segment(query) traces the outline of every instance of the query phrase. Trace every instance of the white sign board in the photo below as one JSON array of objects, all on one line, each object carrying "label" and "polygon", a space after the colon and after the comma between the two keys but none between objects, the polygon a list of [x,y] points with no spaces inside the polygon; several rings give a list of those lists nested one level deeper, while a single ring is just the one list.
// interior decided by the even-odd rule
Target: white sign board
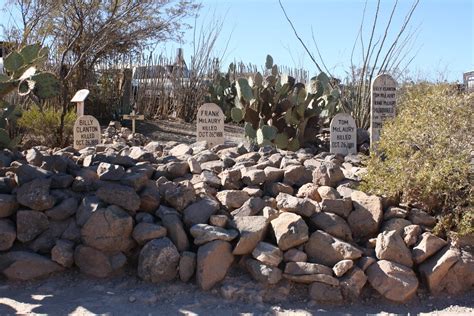
[{"label": "white sign board", "polygon": [[370,129],[370,137],[371,147],[375,148],[376,144],[380,138],[380,133],[384,122],[388,119],[394,118],[396,113],[396,89],[397,83],[389,74],[381,74],[374,79],[371,86],[371,106]]},{"label": "white sign board", "polygon": [[78,150],[88,147],[95,146],[101,143],[101,132],[100,125],[96,118],[90,115],[83,115],[77,119],[74,125],[74,148]]},{"label": "white sign board", "polygon": [[216,145],[224,143],[224,123],[225,117],[220,107],[213,103],[206,103],[201,106],[198,110],[197,117],[197,141],[207,141],[208,146],[212,147]]},{"label": "white sign board", "polygon": [[343,113],[338,113],[332,120],[330,124],[330,152],[336,154],[348,155],[349,154],[357,154],[357,135],[356,124],[353,118],[349,114]]},{"label": "white sign board", "polygon": [[76,103],[77,102],[84,102],[87,97],[89,94],[89,90],[87,89],[81,89],[83,90],[78,90],[71,100],[70,102]]}]

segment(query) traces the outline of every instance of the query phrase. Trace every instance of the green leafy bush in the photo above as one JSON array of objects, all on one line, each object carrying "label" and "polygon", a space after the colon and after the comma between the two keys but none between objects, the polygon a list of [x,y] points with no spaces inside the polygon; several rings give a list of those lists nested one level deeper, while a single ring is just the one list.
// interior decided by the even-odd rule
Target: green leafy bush
[{"label": "green leafy bush", "polygon": [[[27,137],[38,140],[43,144],[50,147],[61,146],[61,142],[58,131],[61,120],[61,112],[57,111],[52,108],[47,108],[41,109],[37,106],[33,106],[32,108],[23,112],[21,117],[18,122],[19,126],[24,130]],[[73,135],[73,128],[76,118],[76,112],[72,110],[66,114],[65,120],[64,137],[67,143],[71,143]]]},{"label": "green leafy bush", "polygon": [[468,200],[472,192],[472,183],[469,177],[472,171],[470,163],[473,140],[473,118],[474,94],[463,94],[447,84],[419,84],[408,88],[400,97],[397,117],[384,126],[378,148],[378,154],[372,153],[367,163],[368,170],[361,188],[376,194],[398,197],[403,201],[428,210],[463,213],[460,209],[472,209],[472,201]]}]

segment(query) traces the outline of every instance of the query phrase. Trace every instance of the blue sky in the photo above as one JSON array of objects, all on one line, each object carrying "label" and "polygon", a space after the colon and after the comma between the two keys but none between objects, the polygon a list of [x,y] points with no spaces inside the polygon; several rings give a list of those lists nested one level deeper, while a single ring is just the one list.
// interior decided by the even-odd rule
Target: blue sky
[{"label": "blue sky", "polygon": [[[198,25],[206,25],[216,20],[224,21],[216,47],[217,56],[225,55],[224,65],[236,60],[263,66],[267,54],[271,54],[276,64],[309,69],[311,76],[317,72],[315,67],[294,35],[281,10],[277,0],[202,0],[203,8],[197,21]],[[474,0],[421,0],[419,5],[413,16],[411,24],[412,29],[417,29],[409,58],[416,55],[409,68],[410,77],[434,80],[445,79],[452,81],[461,81],[463,72],[474,69]],[[315,56],[316,52],[311,35],[312,28],[321,53],[327,66],[335,76],[343,77],[349,68],[351,51],[360,26],[365,0],[282,0],[284,5],[298,32]],[[392,28],[392,38],[400,26],[413,0],[399,0]],[[376,39],[384,33],[382,27],[386,22],[394,0],[382,0],[379,22],[380,27],[376,33]],[[365,26],[363,33],[367,44],[371,24],[376,6],[376,0],[368,0]],[[185,58],[189,60],[192,49],[193,31],[186,33],[184,48]],[[159,48],[171,53],[182,44],[177,43],[166,43]],[[356,51],[353,63],[357,64],[360,60],[360,46]],[[4,12],[0,12],[0,23],[9,17]],[[0,0],[1,8],[7,0]]]},{"label": "blue sky", "polygon": [[[316,69],[293,33],[280,8],[277,0],[203,0],[204,7],[199,21],[206,23],[215,16],[225,21],[221,31],[218,48],[222,53],[230,37],[226,55],[226,65],[235,59],[260,65],[264,64],[266,54],[271,54],[276,63],[294,67],[303,67],[315,73]],[[413,44],[411,56],[416,55],[409,68],[411,77],[435,80],[446,78],[450,81],[461,81],[463,72],[474,69],[474,0],[421,0],[419,5],[412,18],[411,27],[417,30],[417,37]],[[312,28],[321,53],[327,66],[336,76],[343,77],[349,68],[352,48],[359,29],[365,1],[361,0],[281,0],[298,32],[312,52],[316,55],[311,33]],[[392,35],[399,29],[405,15],[413,1],[409,0],[400,0],[394,16]],[[376,1],[368,0],[364,36],[367,44],[371,24],[376,6]],[[386,23],[394,0],[382,0],[379,21],[380,27]],[[191,50],[190,44],[184,46],[185,54]],[[192,33],[185,38],[192,42]],[[383,27],[375,34],[382,35]],[[354,63],[358,62],[361,58],[354,57]]]}]

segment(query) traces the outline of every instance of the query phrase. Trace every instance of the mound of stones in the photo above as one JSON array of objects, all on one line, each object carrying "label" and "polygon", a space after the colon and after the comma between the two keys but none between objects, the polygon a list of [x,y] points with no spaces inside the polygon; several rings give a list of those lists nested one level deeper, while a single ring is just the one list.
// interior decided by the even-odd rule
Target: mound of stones
[{"label": "mound of stones", "polygon": [[[438,220],[422,210],[398,205],[392,201],[356,190],[365,171],[358,156],[339,156],[303,149],[293,153],[265,147],[260,149],[241,144],[228,143],[208,149],[205,143],[186,144],[149,142],[144,146],[132,146],[117,141],[77,151],[71,148],[55,149],[36,147],[22,153],[15,153],[5,150],[0,153],[0,272],[10,280],[28,280],[42,277],[73,267],[90,276],[104,278],[121,272],[126,265],[134,268],[141,279],[150,282],[164,282],[179,279],[183,282],[195,282],[203,291],[222,286],[231,269],[244,269],[259,284],[278,292],[281,287],[296,284],[307,287],[309,298],[321,303],[338,303],[358,299],[364,289],[372,288],[385,298],[397,302],[407,302],[415,296],[419,287],[424,284],[434,295],[442,292],[453,294],[471,289],[474,283],[474,261],[472,253],[456,247],[431,232]],[[231,293],[226,284],[223,293]]]}]

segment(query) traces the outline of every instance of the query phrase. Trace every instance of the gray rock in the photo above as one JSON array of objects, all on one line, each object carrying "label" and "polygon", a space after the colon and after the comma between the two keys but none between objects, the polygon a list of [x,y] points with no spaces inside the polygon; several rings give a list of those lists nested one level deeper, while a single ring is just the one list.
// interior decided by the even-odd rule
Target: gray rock
[{"label": "gray rock", "polygon": [[236,238],[240,234],[236,230],[230,229],[229,230],[219,227],[217,227],[205,224],[197,224],[192,226],[190,230],[191,235],[194,237],[194,244],[201,245],[209,242],[215,240],[231,241]]},{"label": "gray rock", "polygon": [[430,227],[433,227],[436,223],[437,222],[436,218],[430,215],[424,211],[417,209],[411,209],[408,216],[408,219],[414,224]]},{"label": "gray rock", "polygon": [[277,284],[282,278],[282,272],[278,267],[266,265],[256,260],[249,258],[245,259],[245,265],[248,271],[255,280],[262,283],[267,284]]},{"label": "gray rock", "polygon": [[162,224],[167,230],[168,236],[173,242],[179,251],[184,251],[189,249],[189,241],[183,224],[181,220],[177,211],[173,209],[161,205],[157,212],[157,216],[161,218]]},{"label": "gray rock", "polygon": [[157,210],[160,205],[160,200],[161,198],[159,190],[154,181],[149,180],[146,185],[140,193],[139,195],[140,199],[140,203],[139,210],[144,212],[153,213]]},{"label": "gray rock", "polygon": [[310,237],[304,248],[310,262],[319,263],[324,265],[331,266],[344,259],[350,259],[352,260],[360,258],[363,252],[351,244],[332,236],[321,230],[316,230]]},{"label": "gray rock", "polygon": [[78,208],[76,212],[76,221],[79,226],[83,226],[92,214],[99,209],[105,207],[106,205],[99,198],[94,195],[90,195],[92,196],[87,196],[83,198],[81,203]]},{"label": "gray rock", "polygon": [[74,264],[74,243],[68,240],[57,240],[55,246],[52,248],[51,253],[51,259],[59,264],[64,267],[69,268]]},{"label": "gray rock", "polygon": [[320,185],[327,186],[336,187],[337,183],[341,181],[345,178],[341,168],[337,165],[331,162],[323,162],[320,166],[315,169],[313,173],[313,183]]},{"label": "gray rock", "polygon": [[11,251],[0,255],[0,267],[1,271],[8,279],[13,280],[25,281],[42,278],[46,277],[53,273],[64,270],[61,266],[49,259],[40,255],[34,253],[23,251]]},{"label": "gray rock", "polygon": [[156,224],[143,222],[136,225],[133,230],[132,236],[139,245],[143,245],[148,242],[148,241],[166,236],[167,232],[166,228]]},{"label": "gray rock", "polygon": [[23,243],[31,241],[43,232],[49,228],[49,222],[47,217],[44,213],[36,211],[21,210],[17,212],[16,220],[17,228],[17,239]]},{"label": "gray rock", "polygon": [[205,197],[200,200],[191,204],[184,209],[183,214],[183,219],[184,223],[188,228],[197,224],[207,224],[211,215],[215,214],[219,209],[220,206],[218,202],[212,198],[208,197]]},{"label": "gray rock", "polygon": [[217,193],[216,197],[222,205],[229,209],[236,209],[241,207],[250,197],[247,192],[238,190],[224,190]]},{"label": "gray rock", "polygon": [[100,209],[93,213],[81,229],[81,236],[84,244],[95,248],[102,251],[114,252],[125,251],[130,247],[132,239],[131,239],[133,228],[133,219],[123,210],[120,207],[112,205],[104,209]]},{"label": "gray rock", "polygon": [[351,260],[346,259],[340,261],[334,265],[333,270],[334,274],[338,277],[340,277],[342,276],[353,267],[354,262]]},{"label": "gray rock", "polygon": [[322,199],[321,204],[321,210],[325,212],[333,213],[340,216],[344,218],[347,218],[352,210],[352,205],[353,207],[352,201],[349,196],[349,198],[337,199]]},{"label": "gray rock", "polygon": [[387,299],[400,303],[404,303],[411,299],[416,293],[419,283],[415,273],[409,267],[386,260],[380,260],[369,267],[366,271],[369,282],[374,289]]},{"label": "gray rock", "polygon": [[336,189],[332,187],[323,185],[317,188],[318,192],[319,196],[320,194],[321,199],[340,199],[341,197]]},{"label": "gray rock", "polygon": [[21,186],[36,179],[42,179],[50,177],[53,173],[39,167],[27,164],[23,164],[18,167],[15,171],[15,177],[16,183],[20,186]]},{"label": "gray rock", "polygon": [[58,220],[58,221],[67,219],[75,214],[78,208],[78,202],[76,198],[72,197],[71,197],[64,200],[60,203],[51,209],[50,209],[44,212],[50,219],[54,220]]},{"label": "gray rock", "polygon": [[312,171],[308,169],[301,165],[295,165],[291,166],[288,166],[284,171],[284,177],[283,182],[291,186],[295,186],[299,187],[307,183],[313,182],[312,181]]},{"label": "gray rock", "polygon": [[285,267],[285,270],[284,270],[286,274],[297,275],[304,275],[321,274],[325,274],[331,276],[333,271],[330,267],[323,265],[315,263],[301,262],[288,262]]},{"label": "gray rock", "polygon": [[51,179],[36,179],[20,186],[17,191],[17,199],[20,204],[30,208],[31,209],[39,211],[49,209],[53,207],[55,203],[55,198],[49,194]]},{"label": "gray rock", "polygon": [[101,251],[91,247],[80,245],[75,248],[74,255],[74,264],[80,269],[81,273],[98,278],[105,278],[118,273],[126,263],[126,257],[120,252],[109,255]]},{"label": "gray rock", "polygon": [[287,212],[283,212],[276,218],[271,221],[271,225],[276,238],[277,243],[280,249],[284,251],[289,249],[300,245],[305,243],[308,239],[308,227],[302,217],[296,214]]},{"label": "gray rock", "polygon": [[0,218],[4,218],[12,215],[17,210],[19,206],[17,202],[16,198],[14,195],[4,194],[0,194]]},{"label": "gray rock", "polygon": [[180,280],[183,282],[187,282],[191,279],[195,272],[196,268],[196,254],[192,252],[186,251],[184,251],[181,255],[179,263],[179,272]]},{"label": "gray rock", "polygon": [[302,251],[295,248],[293,248],[288,250],[284,253],[284,254],[283,258],[285,262],[305,262],[307,261],[307,257],[306,253]]},{"label": "gray rock", "polygon": [[363,288],[367,281],[367,277],[363,271],[357,267],[354,267],[350,270],[340,278],[340,285],[342,293],[345,298],[349,300],[353,300],[358,299],[360,295]]},{"label": "gray rock", "polygon": [[278,210],[286,212],[291,212],[302,216],[309,217],[316,213],[316,208],[315,204],[308,199],[304,199],[300,198],[284,193],[280,193],[276,198]]},{"label": "gray rock", "polygon": [[302,198],[308,198],[315,201],[319,202],[323,201],[318,191],[318,186],[313,183],[306,183],[299,188],[297,193],[297,197]]},{"label": "gray rock", "polygon": [[400,235],[397,231],[391,230],[393,231],[384,231],[378,235],[375,249],[376,255],[379,260],[387,260],[404,265],[408,267],[413,267],[413,262],[410,250],[407,247],[405,243]]},{"label": "gray rock", "polygon": [[127,210],[135,212],[139,209],[141,203],[140,198],[133,188],[127,186],[116,184],[110,184],[112,183],[104,185],[97,190],[96,194],[99,198],[107,203],[116,205],[121,207]]},{"label": "gray rock", "polygon": [[8,219],[0,219],[0,251],[6,251],[10,249],[13,245],[14,242],[16,238],[16,231],[14,223]]},{"label": "gray rock", "polygon": [[417,243],[419,237],[421,233],[421,227],[418,225],[409,225],[404,227],[403,232],[403,237],[405,244],[409,247],[410,247]]},{"label": "gray rock", "polygon": [[240,235],[239,241],[237,243],[233,251],[233,255],[243,255],[252,253],[252,252],[260,241],[262,241],[266,234],[268,225],[268,219],[262,216],[239,216],[241,217],[236,217],[232,223],[238,231]]},{"label": "gray rock", "polygon": [[382,226],[381,231],[389,231],[393,230],[397,231],[397,233],[401,234],[406,226],[412,225],[413,224],[409,221],[405,219],[401,218],[393,218],[386,221],[384,221]]},{"label": "gray rock", "polygon": [[350,195],[353,202],[354,209],[348,217],[348,223],[352,231],[353,237],[358,240],[365,240],[376,235],[378,232],[383,215],[381,198],[374,195],[368,195],[360,191],[355,191]]},{"label": "gray rock", "polygon": [[442,248],[448,244],[448,242],[428,232],[426,232],[421,235],[421,239],[416,246],[412,250],[413,259],[416,264],[420,264],[440,250]]},{"label": "gray rock", "polygon": [[432,293],[438,293],[443,289],[440,285],[443,279],[447,274],[449,270],[453,265],[457,263],[461,256],[461,253],[459,249],[453,248],[447,246],[440,251],[438,253],[419,265],[419,272],[422,278],[427,285],[429,289]]},{"label": "gray rock", "polygon": [[318,230],[319,229],[322,230],[330,234],[335,237],[339,238],[346,241],[352,241],[352,233],[350,228],[346,221],[341,217],[335,214],[322,212],[319,212],[311,216],[310,220]]},{"label": "gray rock", "polygon": [[259,261],[265,264],[265,265],[277,267],[283,259],[283,254],[281,250],[277,247],[269,243],[265,242],[259,242],[256,247],[252,252],[252,256]]},{"label": "gray rock", "polygon": [[386,220],[388,220],[394,218],[404,218],[406,217],[408,212],[404,209],[400,208],[401,207],[390,206],[385,210],[383,219]]},{"label": "gray rock", "polygon": [[100,180],[118,181],[119,180],[123,177],[125,173],[125,169],[123,166],[111,164],[103,162],[101,162],[98,167],[97,169],[97,173],[99,177]]},{"label": "gray rock", "polygon": [[209,290],[224,279],[234,259],[231,245],[227,242],[219,240],[215,240],[199,247],[197,255],[197,264],[196,279],[199,287],[204,290]]},{"label": "gray rock", "polygon": [[251,197],[239,208],[238,208],[231,212],[231,215],[235,217],[240,216],[252,216],[257,215],[262,211],[265,206],[265,202],[262,198],[258,197]]},{"label": "gray rock", "polygon": [[185,181],[187,182],[182,182],[175,186],[165,191],[163,195],[166,202],[171,206],[179,211],[183,211],[187,206],[194,202],[196,198],[193,186],[189,181]]},{"label": "gray rock", "polygon": [[177,270],[180,259],[180,256],[178,251],[172,242],[168,238],[164,237],[164,238],[155,239],[148,242],[141,251],[139,256],[138,271],[138,275],[141,279],[155,283],[170,281],[176,278],[178,270]]}]

